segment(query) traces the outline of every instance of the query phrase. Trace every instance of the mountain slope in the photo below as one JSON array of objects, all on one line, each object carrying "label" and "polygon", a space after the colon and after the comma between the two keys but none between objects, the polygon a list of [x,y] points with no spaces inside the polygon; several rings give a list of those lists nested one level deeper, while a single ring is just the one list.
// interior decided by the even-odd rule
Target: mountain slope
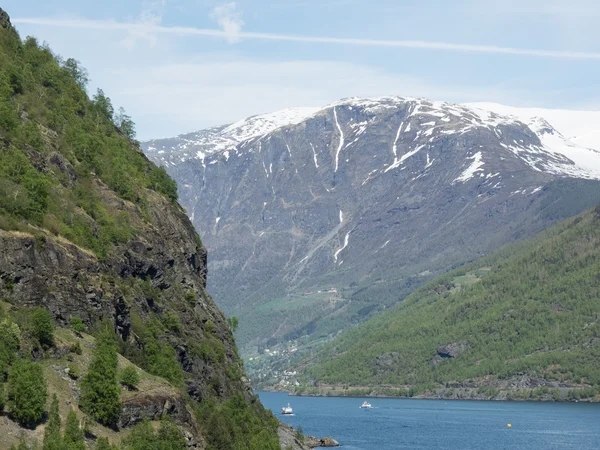
[{"label": "mountain slope", "polygon": [[398,306],[345,333],[326,347],[309,366],[306,375],[312,382],[342,385],[412,387],[414,392],[432,391],[441,387],[470,388],[498,388],[511,391],[521,388],[587,388],[584,392],[592,396],[600,392],[600,304],[597,299],[600,292],[600,206],[553,228],[528,241],[514,244],[476,262],[442,276],[419,289]]},{"label": "mountain slope", "polygon": [[[89,333],[104,327],[114,331],[114,339],[122,355],[154,376],[170,392],[175,392],[176,405],[158,392],[139,391],[136,406],[123,403],[121,419],[134,409],[138,420],[159,420],[163,413],[172,414],[175,421],[178,410],[195,419],[182,423],[202,447],[214,448],[222,441],[233,447],[254,440],[256,448],[278,448],[277,422],[255,398],[247,382],[228,323],[206,291],[206,250],[178,203],[175,182],[145,157],[131,137],[132,123],[119,122],[108,97],[99,91],[91,101],[84,90],[88,76],[75,60],[63,61],[31,37],[22,42],[5,13],[0,9],[0,319],[4,339],[6,326],[14,333],[19,359],[41,361],[51,373],[68,359],[80,362],[63,340],[72,340],[63,329],[56,340],[36,340],[33,332],[39,311],[51,313],[48,324],[64,329],[75,323]],[[5,372],[12,362],[2,356],[0,386],[4,393]],[[74,400],[79,397],[80,382],[72,382]],[[111,424],[124,429],[132,423],[127,421]],[[88,338],[81,345],[94,346]],[[8,436],[17,441],[17,433]]]},{"label": "mountain slope", "polygon": [[[393,97],[377,99],[345,99],[290,123],[284,114],[272,131],[244,134],[253,136],[213,152],[201,141],[184,150],[174,148],[172,159],[166,142],[157,155],[158,142],[142,144],[151,159],[164,165],[180,186],[180,199],[211,253],[209,288],[226,312],[243,317],[237,339],[247,353],[252,346],[294,341],[304,336],[314,339],[324,338],[393,304],[433,275],[483,255],[508,242],[537,233],[558,220],[567,218],[600,201],[598,152],[571,145],[547,123],[539,119],[529,125],[516,118],[462,105],[410,98]],[[250,126],[251,119],[228,129]],[[574,151],[584,158],[567,158]],[[549,135],[557,142],[545,144]]]}]

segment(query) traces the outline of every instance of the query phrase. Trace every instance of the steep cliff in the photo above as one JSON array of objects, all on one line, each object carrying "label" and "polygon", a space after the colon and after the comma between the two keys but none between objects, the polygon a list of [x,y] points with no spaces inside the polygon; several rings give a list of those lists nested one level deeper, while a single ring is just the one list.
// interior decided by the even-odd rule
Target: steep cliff
[{"label": "steep cliff", "polygon": [[[274,448],[278,423],[264,410],[248,386],[228,323],[206,291],[207,253],[189,220],[177,202],[176,186],[163,171],[147,160],[132,138],[131,127],[125,127],[116,115],[109,99],[99,90],[91,101],[85,91],[88,76],[75,60],[64,61],[29,37],[23,43],[4,12],[0,12],[0,224],[0,314],[18,322],[37,306],[49,311],[56,326],[66,328],[75,320],[81,320],[86,333],[108,327],[115,330],[115,338],[125,362],[163,379],[164,390],[141,390],[135,395],[123,392],[120,426],[125,428],[144,418],[159,419],[164,412],[192,431],[196,447],[219,448],[218,442],[250,448]],[[68,353],[34,343],[30,348],[21,347],[20,357],[45,361],[51,357],[62,358]],[[54,345],[75,339],[64,331]],[[86,371],[83,357],[71,355],[70,360],[80,361]],[[92,338],[80,342],[94,346]]]}]

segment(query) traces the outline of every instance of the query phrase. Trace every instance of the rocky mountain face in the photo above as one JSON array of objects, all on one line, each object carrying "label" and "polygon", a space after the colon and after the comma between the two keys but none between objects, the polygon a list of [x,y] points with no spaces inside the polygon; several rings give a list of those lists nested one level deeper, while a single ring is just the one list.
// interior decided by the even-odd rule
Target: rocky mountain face
[{"label": "rocky mountain face", "polygon": [[323,337],[392,305],[434,274],[476,258],[514,240],[530,236],[562,218],[569,217],[600,200],[598,152],[572,143],[541,117],[528,122],[473,107],[420,99],[394,97],[378,99],[347,99],[317,110],[304,109],[251,118],[233,125],[169,139],[146,142],[141,145],[151,160],[164,166],[179,185],[181,201],[210,252],[208,289],[227,313],[243,317],[238,338],[241,345],[292,341],[307,335]]}]

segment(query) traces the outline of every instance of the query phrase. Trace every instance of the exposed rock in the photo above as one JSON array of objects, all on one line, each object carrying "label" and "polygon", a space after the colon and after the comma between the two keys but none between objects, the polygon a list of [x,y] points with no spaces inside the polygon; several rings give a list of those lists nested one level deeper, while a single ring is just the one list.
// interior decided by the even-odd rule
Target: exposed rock
[{"label": "exposed rock", "polygon": [[311,447],[304,443],[299,440],[296,432],[292,426],[282,422],[279,423],[278,433],[280,440],[282,450],[289,450],[290,448],[293,450],[309,450]]},{"label": "exposed rock", "polygon": [[326,437],[320,439],[313,436],[306,436],[305,441],[310,448],[332,447],[336,447],[340,446],[339,442],[332,438]]},{"label": "exposed rock", "polygon": [[383,371],[388,370],[392,370],[398,364],[398,360],[399,354],[396,352],[392,352],[390,353],[384,354],[376,358],[375,364],[378,369]]},{"label": "exposed rock", "polygon": [[5,28],[11,28],[11,24],[9,15],[1,8],[0,9],[0,27]]},{"label": "exposed rock", "polygon": [[442,358],[454,358],[469,348],[468,343],[464,342],[456,342],[458,343],[453,343],[445,345],[439,346],[436,351],[437,355]]},{"label": "exposed rock", "polygon": [[312,448],[325,447],[337,447],[341,445],[334,439],[328,437],[320,438],[312,436],[304,436],[299,439],[297,432],[291,425],[281,422],[280,423],[278,430],[282,450],[287,450],[290,448],[293,450],[307,450]]},{"label": "exposed rock", "polygon": [[177,423],[181,425],[190,425],[191,421],[191,416],[187,409],[184,401],[180,397],[164,394],[141,393],[126,400],[122,404],[121,413],[118,424],[119,428],[128,428],[146,419],[153,420],[157,420],[166,415],[170,416]]}]

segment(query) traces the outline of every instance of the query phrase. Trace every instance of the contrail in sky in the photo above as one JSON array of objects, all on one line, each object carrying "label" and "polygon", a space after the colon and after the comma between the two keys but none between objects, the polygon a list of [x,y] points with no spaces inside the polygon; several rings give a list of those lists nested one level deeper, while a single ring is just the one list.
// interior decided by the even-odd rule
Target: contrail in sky
[{"label": "contrail in sky", "polygon": [[[235,35],[239,40],[283,41],[319,44],[346,45],[397,48],[417,49],[488,54],[498,54],[550,58],[600,60],[600,53],[596,52],[567,51],[532,49],[497,46],[409,40],[386,40],[355,38],[343,38],[316,36],[307,36],[240,31]],[[38,25],[71,28],[103,30],[120,30],[147,34],[151,33],[184,36],[203,36],[221,38],[231,41],[231,32],[226,32],[222,30],[191,27],[166,26],[151,24],[79,19],[16,18],[11,21],[16,24]]]}]

